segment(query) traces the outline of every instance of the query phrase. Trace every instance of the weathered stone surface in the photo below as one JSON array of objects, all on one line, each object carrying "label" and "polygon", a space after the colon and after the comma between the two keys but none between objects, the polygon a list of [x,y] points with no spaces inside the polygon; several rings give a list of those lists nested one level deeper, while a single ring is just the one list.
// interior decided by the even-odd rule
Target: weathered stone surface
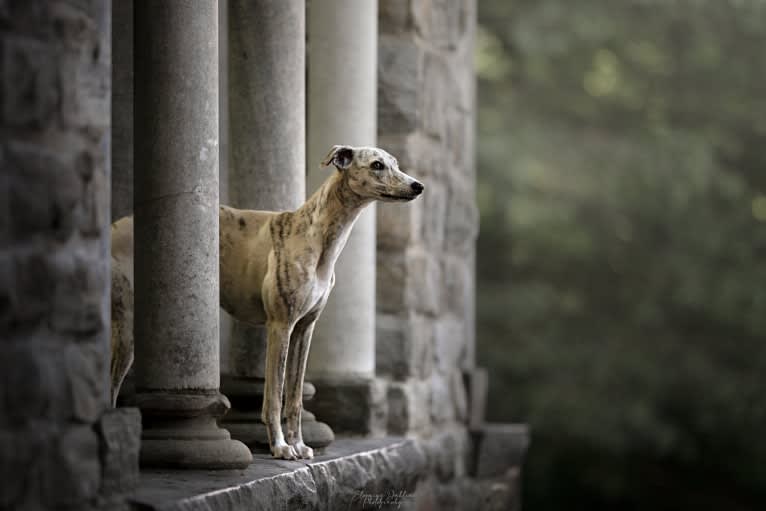
[{"label": "weathered stone surface", "polygon": [[43,485],[43,500],[49,507],[77,507],[80,503],[94,499],[99,489],[101,480],[101,467],[99,457],[99,446],[98,437],[91,427],[83,425],[69,428],[56,438],[48,450],[45,465],[51,468],[47,469]]},{"label": "weathered stone surface", "polygon": [[468,416],[468,398],[462,372],[454,369],[450,374],[450,390],[455,410],[456,419],[462,423],[465,423]]},{"label": "weathered stone surface", "polygon": [[449,204],[447,209],[446,230],[446,248],[455,254],[465,254],[475,250],[474,245],[478,234],[479,218],[478,209],[472,192],[460,186],[453,186],[449,195]]},{"label": "weathered stone surface", "polygon": [[0,417],[0,427],[7,427],[29,429],[40,420],[68,420],[71,407],[71,402],[67,393],[66,374],[60,353],[56,351],[46,352],[36,343],[43,339],[37,338],[26,339],[41,352],[37,353],[26,345],[15,343],[4,348],[4,355],[0,362],[0,395],[5,406],[4,412]]},{"label": "weathered stone surface", "polygon": [[412,15],[410,9],[410,0],[387,0],[379,3],[378,12],[378,23],[380,33],[397,33],[409,30],[413,27]]},{"label": "weathered stone surface", "polygon": [[438,253],[442,251],[444,246],[446,228],[447,206],[447,190],[445,185],[439,179],[431,178],[424,181],[428,184],[423,196],[421,222],[417,241],[423,244],[427,249],[433,253]]},{"label": "weathered stone surface", "polygon": [[435,475],[441,481],[448,481],[456,477],[462,477],[466,474],[470,457],[470,440],[467,432],[463,427],[453,426],[435,432],[431,437],[423,441],[424,450],[427,454],[431,473]]},{"label": "weathered stone surface", "polygon": [[477,367],[465,373],[465,385],[467,390],[468,402],[468,423],[470,431],[478,431],[484,423],[485,419],[488,390],[488,374],[486,368],[481,367]]},{"label": "weathered stone surface", "polygon": [[379,439],[340,439],[330,446],[325,453],[307,462],[293,462],[273,459],[268,455],[256,455],[254,463],[244,471],[232,473],[194,471],[190,472],[154,471],[144,472],[132,503],[145,509],[169,511],[176,510],[192,511],[201,510],[268,510],[283,511],[362,509],[364,499],[393,492],[411,493],[419,479],[424,477],[428,468],[426,455],[417,441],[394,438]]},{"label": "weathered stone surface", "polygon": [[139,459],[141,428],[141,416],[138,408],[118,408],[107,410],[98,422],[98,429],[100,444],[100,454],[103,475],[101,493],[107,495],[124,494],[132,491],[136,488],[139,478]]},{"label": "weathered stone surface", "polygon": [[427,315],[437,315],[440,305],[440,278],[441,269],[435,257],[426,251],[418,249],[410,249],[404,254],[392,253],[378,261],[378,276],[377,308],[379,312],[396,313],[410,310]]},{"label": "weathered stone surface", "polygon": [[10,172],[9,207],[12,211],[24,211],[25,215],[14,215],[11,233],[15,240],[24,240],[40,234],[52,234],[59,240],[64,240],[71,234],[76,225],[77,202],[81,199],[81,185],[79,177],[74,170],[61,155],[24,143],[9,142],[6,146],[5,157]]},{"label": "weathered stone surface", "polygon": [[426,134],[441,140],[445,138],[447,126],[446,109],[450,96],[452,80],[445,58],[438,54],[427,52],[424,59],[424,89],[429,92],[423,95],[423,128]]},{"label": "weathered stone surface", "polygon": [[0,2],[0,160],[3,171],[0,180],[0,252],[0,338],[5,346],[0,363],[0,475],[0,509],[91,509],[110,496],[100,494],[101,467],[97,437],[92,427],[106,406],[107,327],[104,312],[108,299],[105,259],[109,225],[96,213],[109,202],[105,188],[109,145],[104,143],[109,123],[110,55],[109,2],[94,2],[29,0],[22,2]]},{"label": "weathered stone surface", "polygon": [[[393,382],[389,385],[387,393],[388,405],[388,431],[392,434],[405,434],[425,431],[430,424],[429,407],[431,396],[431,389],[428,381],[413,380],[403,383]],[[443,402],[447,407],[452,405],[447,402]]]},{"label": "weathered stone surface", "polygon": [[479,478],[496,477],[504,474],[510,469],[521,466],[530,441],[528,425],[523,424],[485,423],[479,431],[478,444],[476,450],[476,463],[471,473]]},{"label": "weathered stone surface", "polygon": [[[450,255],[446,255],[442,260],[442,266],[443,284],[445,291],[443,295],[444,307],[447,311],[459,317],[464,317],[470,309],[473,299],[473,283],[474,269],[470,262],[461,257]],[[469,333],[464,330],[463,334],[466,339],[469,335]]]},{"label": "weathered stone surface", "polygon": [[421,116],[419,100],[422,89],[420,81],[422,76],[423,52],[411,39],[405,39],[400,36],[389,36],[383,35],[379,38],[378,59],[378,131],[384,133],[389,134],[413,132],[418,126]]},{"label": "weathered stone surface", "polygon": [[421,217],[423,213],[424,200],[430,192],[430,183],[429,190],[425,198],[407,204],[385,203],[378,204],[377,211],[377,249],[401,249],[405,247],[412,241],[416,240],[420,231]]},{"label": "weathered stone surface", "polygon": [[397,380],[405,380],[409,378],[423,378],[429,376],[432,366],[432,325],[431,321],[419,315],[411,315],[407,317],[396,316],[387,314],[379,314],[376,327],[376,371],[378,375],[384,375]]},{"label": "weathered stone surface", "polygon": [[39,127],[51,118],[58,99],[60,90],[56,83],[55,51],[49,46],[30,38],[22,37],[8,36],[3,39],[2,51],[3,73],[3,120],[10,125]]},{"label": "weathered stone surface", "polygon": [[104,377],[107,373],[106,364],[109,354],[102,343],[88,343],[77,346],[68,346],[65,352],[65,360],[66,368],[69,379],[69,389],[72,406],[72,416],[74,420],[86,423],[92,423],[96,421],[104,408]]},{"label": "weathered stone surface", "polygon": [[430,402],[430,413],[431,421],[436,424],[445,423],[456,419],[455,410],[455,405],[452,396],[449,373],[443,373],[436,371],[431,375],[430,382],[431,397]]},{"label": "weathered stone surface", "polygon": [[446,374],[458,368],[462,357],[464,356],[466,350],[465,341],[466,343],[464,324],[462,320],[459,316],[449,315],[444,315],[434,322],[434,351],[433,351],[436,368],[441,372]]},{"label": "weathered stone surface", "polygon": [[[101,302],[101,295],[106,286],[107,274],[107,265],[98,254],[87,255],[60,253],[53,255],[49,260],[50,267],[59,278],[54,292],[51,325],[56,331],[78,335],[90,335],[106,328],[107,320]],[[78,297],[76,301],[71,298]]]},{"label": "weathered stone surface", "polygon": [[381,381],[375,379],[359,378],[346,378],[342,379],[328,378],[316,378],[312,380],[317,390],[315,396],[311,401],[310,407],[312,411],[318,418],[327,423],[336,434],[378,434],[385,430],[385,409],[386,403],[384,386]]},{"label": "weathered stone surface", "polygon": [[446,0],[413,0],[413,12],[416,29],[421,36],[440,49],[453,50],[458,46],[461,37],[465,36],[468,21],[467,10],[469,2]]}]

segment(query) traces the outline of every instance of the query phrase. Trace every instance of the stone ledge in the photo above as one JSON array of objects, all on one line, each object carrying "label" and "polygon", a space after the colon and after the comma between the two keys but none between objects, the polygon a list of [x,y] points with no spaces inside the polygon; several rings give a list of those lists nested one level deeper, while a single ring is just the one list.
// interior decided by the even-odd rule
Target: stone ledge
[{"label": "stone ledge", "polygon": [[358,509],[362,508],[361,495],[377,495],[389,493],[412,493],[419,479],[426,476],[429,469],[425,452],[416,440],[396,437],[377,439],[340,438],[314,459],[308,462],[296,462],[272,459],[269,455],[254,453],[254,463],[244,470],[209,471],[155,470],[142,471],[138,489],[129,500],[134,509],[163,511],[276,510],[292,511]]}]

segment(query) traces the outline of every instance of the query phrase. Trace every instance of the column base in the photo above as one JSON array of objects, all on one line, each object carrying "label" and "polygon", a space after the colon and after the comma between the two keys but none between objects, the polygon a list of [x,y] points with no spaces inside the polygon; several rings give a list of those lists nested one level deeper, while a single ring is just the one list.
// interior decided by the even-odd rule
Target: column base
[{"label": "column base", "polygon": [[312,408],[320,418],[327,421],[332,430],[338,433],[357,435],[368,435],[377,436],[384,435],[386,431],[386,411],[385,386],[383,382],[374,378],[355,377],[349,378],[327,377],[312,377],[317,390],[312,402]]},{"label": "column base", "polygon": [[227,430],[219,427],[216,422],[230,407],[228,399],[218,392],[192,394],[163,392],[140,392],[136,393],[136,402],[143,414],[143,428],[141,444],[140,463],[143,467],[198,469],[240,469],[245,468],[252,463],[252,455],[248,447],[241,442],[233,439]]},{"label": "column base", "polygon": [[[233,438],[241,441],[253,449],[268,450],[269,444],[265,425],[261,422],[261,412],[264,384],[263,379],[238,377],[222,375],[222,388],[226,394],[230,396],[233,404],[231,412],[226,415],[222,423],[230,432]],[[302,413],[302,431],[304,442],[315,450],[324,448],[333,442],[335,437],[331,428],[326,424],[317,420],[314,414],[304,409]],[[315,387],[309,382],[304,382],[303,391],[303,402],[311,400],[315,392]],[[281,425],[285,428],[284,418]]]}]

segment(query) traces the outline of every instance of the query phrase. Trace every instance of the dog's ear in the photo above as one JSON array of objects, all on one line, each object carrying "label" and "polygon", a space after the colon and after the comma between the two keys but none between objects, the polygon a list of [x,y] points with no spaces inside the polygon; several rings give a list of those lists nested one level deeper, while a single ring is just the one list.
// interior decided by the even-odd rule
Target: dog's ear
[{"label": "dog's ear", "polygon": [[322,162],[322,166],[327,166],[332,163],[339,171],[348,169],[353,159],[353,148],[349,146],[339,145],[335,145]]}]

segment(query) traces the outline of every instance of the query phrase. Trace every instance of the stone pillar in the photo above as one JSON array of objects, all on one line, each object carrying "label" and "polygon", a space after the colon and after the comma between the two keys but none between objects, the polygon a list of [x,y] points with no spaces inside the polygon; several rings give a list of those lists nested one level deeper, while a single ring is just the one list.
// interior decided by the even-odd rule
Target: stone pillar
[{"label": "stone pillar", "polygon": [[[318,164],[334,144],[362,146],[376,144],[377,1],[328,0],[314,3],[309,10],[308,186],[311,192],[321,185],[334,169],[318,168]],[[361,215],[336,266],[336,285],[314,333],[308,366],[308,371],[317,388],[314,409],[319,417],[327,421],[335,431],[370,433],[373,429],[373,405],[377,398],[374,384],[375,348],[375,206],[370,206]]]},{"label": "stone pillar", "polygon": [[[229,203],[239,208],[281,211],[297,209],[305,200],[305,0],[287,0],[279,3],[268,0],[228,0],[228,68]],[[232,398],[233,410],[226,418],[226,426],[235,437],[250,445],[269,445],[261,414],[265,369],[266,333],[264,327],[251,327],[233,320],[232,332],[229,341],[229,375],[224,375],[223,389]],[[326,425],[316,422],[312,413],[303,411],[304,441],[313,447],[324,447],[333,440],[332,432]],[[305,385],[304,394],[310,398],[311,386]]]},{"label": "stone pillar", "polygon": [[216,3],[186,0],[140,1],[135,2],[135,92],[134,96],[135,170],[135,343],[136,401],[144,416],[141,459],[143,465],[188,468],[244,468],[253,460],[248,448],[215,423],[229,408],[228,400],[219,391],[218,160],[218,23]]}]

